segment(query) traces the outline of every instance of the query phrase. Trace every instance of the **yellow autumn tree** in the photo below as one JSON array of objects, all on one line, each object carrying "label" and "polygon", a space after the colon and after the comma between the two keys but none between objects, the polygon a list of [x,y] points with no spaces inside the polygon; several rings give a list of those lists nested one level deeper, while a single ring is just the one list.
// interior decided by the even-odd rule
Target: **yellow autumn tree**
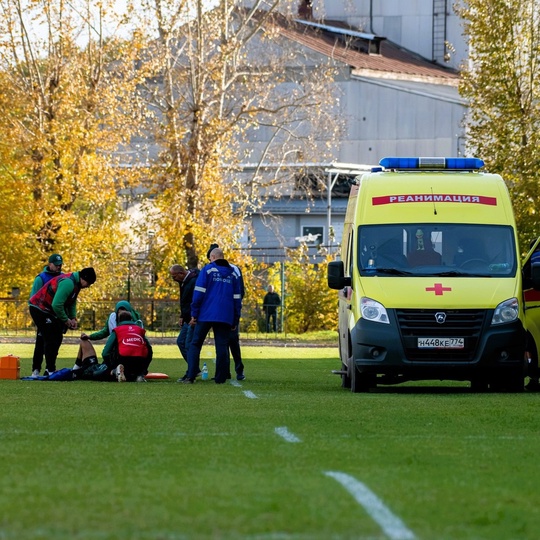
[{"label": "yellow autumn tree", "polygon": [[138,52],[135,41],[116,36],[109,29],[122,22],[114,13],[114,2],[46,0],[27,2],[19,0],[0,0],[0,63],[2,90],[0,101],[0,134],[8,164],[0,173],[3,191],[13,196],[9,201],[16,219],[7,221],[11,227],[9,247],[0,245],[0,273],[6,280],[13,281],[12,272],[16,272],[23,293],[27,293],[35,276],[52,252],[62,253],[67,271],[91,265],[97,269],[98,281],[91,291],[94,296],[108,297],[124,283],[124,277],[117,267],[129,247],[130,237],[119,225],[126,219],[117,193],[130,182],[130,169],[118,167],[118,151],[128,144],[136,123],[136,86],[142,73],[135,69]]},{"label": "yellow autumn tree", "polygon": [[[176,261],[191,267],[206,263],[207,247],[214,241],[225,248],[227,258],[245,268],[250,264],[238,251],[243,236],[247,237],[246,218],[261,205],[265,197],[282,189],[284,180],[290,184],[292,175],[286,166],[301,156],[308,161],[314,155],[319,162],[327,149],[314,143],[318,134],[325,132],[329,143],[334,122],[329,121],[335,98],[328,89],[334,73],[332,62],[303,62],[304,52],[282,36],[298,4],[288,0],[269,2],[255,1],[250,8],[238,7],[243,3],[219,0],[210,11],[203,0],[143,0],[140,27],[148,38],[145,68],[149,74],[144,90],[152,116],[146,127],[159,151],[149,171],[147,188],[152,196],[147,209],[145,228],[155,231],[156,239],[151,257],[159,275],[157,287],[166,290],[171,285],[166,270]],[[254,162],[253,172],[247,175],[241,163]],[[267,162],[274,164],[270,174],[264,169]]]},{"label": "yellow autumn tree", "polygon": [[540,235],[540,215],[538,209],[538,201],[540,197],[540,62],[540,4],[535,0],[469,0],[459,7],[458,12],[466,22],[465,31],[469,45],[469,62],[463,70],[460,91],[470,102],[467,122],[469,150],[485,160],[487,170],[501,174],[506,182],[512,197],[522,252],[528,251],[530,240]]},{"label": "yellow autumn tree", "polygon": [[335,292],[328,288],[326,270],[328,262],[334,259],[330,254],[321,253],[325,258],[320,264],[316,264],[314,259],[310,257],[308,247],[305,243],[301,243],[298,249],[289,250],[290,261],[285,264],[285,289],[286,297],[283,301],[287,332],[304,333],[309,331],[326,330],[335,330],[338,324],[337,297]]}]

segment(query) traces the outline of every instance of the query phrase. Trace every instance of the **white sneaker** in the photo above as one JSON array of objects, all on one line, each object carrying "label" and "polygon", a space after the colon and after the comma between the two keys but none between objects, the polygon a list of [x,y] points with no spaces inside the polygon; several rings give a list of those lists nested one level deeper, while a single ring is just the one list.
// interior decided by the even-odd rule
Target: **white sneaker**
[{"label": "white sneaker", "polygon": [[144,376],[140,375],[138,377],[137,375],[136,382],[141,383],[145,383],[147,382]]},{"label": "white sneaker", "polygon": [[54,371],[50,371],[46,369],[44,372],[44,376],[49,377],[49,376],[56,371],[52,370]]},{"label": "white sneaker", "polygon": [[32,378],[38,378],[40,374],[40,371],[36,369],[34,370],[33,371],[31,375]]},{"label": "white sneaker", "polygon": [[121,364],[119,364],[116,369],[115,371],[115,375],[117,379],[118,382],[125,382],[126,380],[126,378],[124,372],[124,366]]}]

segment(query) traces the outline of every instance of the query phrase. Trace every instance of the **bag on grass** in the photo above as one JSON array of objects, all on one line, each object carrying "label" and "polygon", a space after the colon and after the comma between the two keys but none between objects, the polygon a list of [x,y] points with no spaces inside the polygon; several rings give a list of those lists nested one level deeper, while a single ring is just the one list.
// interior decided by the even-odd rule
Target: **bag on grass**
[{"label": "bag on grass", "polygon": [[49,375],[49,376],[48,380],[53,381],[70,381],[74,379],[74,377],[72,369],[68,368],[63,368],[61,369],[56,371]]}]

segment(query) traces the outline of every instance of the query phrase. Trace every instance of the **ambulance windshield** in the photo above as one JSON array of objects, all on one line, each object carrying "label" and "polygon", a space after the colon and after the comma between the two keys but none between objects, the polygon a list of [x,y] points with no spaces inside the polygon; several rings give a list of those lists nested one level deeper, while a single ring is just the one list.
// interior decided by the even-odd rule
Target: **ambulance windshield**
[{"label": "ambulance windshield", "polygon": [[513,230],[510,226],[490,225],[456,224],[409,223],[407,224],[375,225],[363,225],[358,228],[358,251],[357,264],[361,275],[396,276],[438,276],[475,277],[514,277],[517,270],[517,258]]}]

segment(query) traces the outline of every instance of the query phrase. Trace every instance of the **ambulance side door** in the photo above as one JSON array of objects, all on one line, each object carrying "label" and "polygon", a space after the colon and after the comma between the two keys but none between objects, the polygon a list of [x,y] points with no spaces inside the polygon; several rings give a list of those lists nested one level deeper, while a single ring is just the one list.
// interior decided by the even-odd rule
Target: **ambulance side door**
[{"label": "ambulance side door", "polygon": [[536,268],[540,263],[540,237],[531,246],[530,250],[523,261],[522,268],[523,297],[525,318],[524,324],[528,334],[528,338],[527,349],[532,358],[536,360],[539,358],[540,340],[540,289],[539,284],[534,282],[533,275],[533,264]]},{"label": "ambulance side door", "polygon": [[[345,286],[345,287],[339,291],[339,343],[340,355],[343,363],[346,364],[346,360],[349,355],[349,320],[351,316],[351,299],[353,292],[352,286]],[[343,261],[345,278],[350,276],[352,285],[355,264],[354,249],[355,241],[354,228],[352,223],[347,223],[344,228],[343,237],[344,246],[343,253],[345,256]]]}]

